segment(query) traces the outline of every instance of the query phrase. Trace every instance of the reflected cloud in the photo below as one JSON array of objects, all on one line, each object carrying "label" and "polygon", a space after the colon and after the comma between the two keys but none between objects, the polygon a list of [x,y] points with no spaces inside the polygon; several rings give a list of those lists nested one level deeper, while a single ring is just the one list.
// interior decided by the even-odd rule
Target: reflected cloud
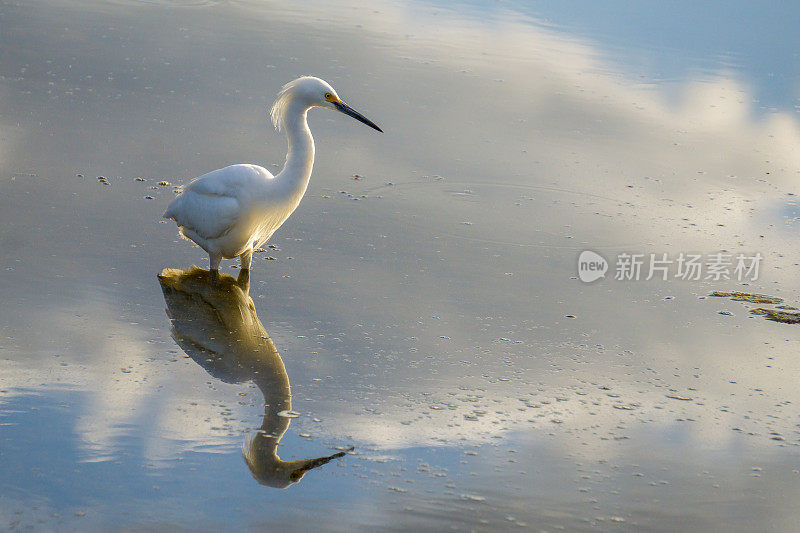
[{"label": "reflected cloud", "polygon": [[209,271],[194,267],[187,270],[166,269],[158,276],[167,306],[167,313],[172,323],[172,336],[184,352],[215,378],[227,383],[239,383],[251,381],[257,385],[264,397],[264,414],[261,426],[243,445],[243,455],[252,475],[261,484],[276,488],[286,488],[299,481],[309,471],[345,455],[344,451],[327,456],[304,460],[286,461],[277,456],[277,448],[293,417],[290,384],[284,364],[274,344],[261,324],[249,293],[250,278],[247,270],[242,271],[237,279],[222,273],[215,282]]},{"label": "reflected cloud", "polygon": [[[274,295],[269,305],[290,324],[265,323],[285,351],[319,354],[296,362],[293,376],[315,402],[315,432],[325,439],[348,438],[383,458],[419,455],[403,448],[449,448],[429,455],[451,466],[449,482],[466,492],[456,472],[471,470],[482,485],[499,487],[491,508],[507,498],[507,481],[535,468],[541,487],[566,486],[573,458],[662,466],[655,449],[689,476],[672,498],[706,495],[709,487],[690,477],[713,464],[722,485],[750,484],[750,466],[791,465],[795,458],[798,361],[796,331],[748,317],[747,309],[704,299],[710,291],[742,288],[706,283],[581,283],[574,278],[576,257],[587,248],[611,258],[618,252],[758,251],[769,254],[762,280],[747,289],[799,301],[794,239],[783,218],[788,193],[795,192],[800,132],[794,115],[759,111],[747,79],[732,69],[664,83],[621,70],[591,43],[512,14],[488,24],[447,9],[433,16],[418,4],[327,2],[290,10],[276,4],[246,1],[212,10],[113,10],[118,23],[88,9],[79,14],[87,36],[104,34],[108,47],[64,33],[61,11],[28,9],[30,19],[8,24],[9,74],[0,84],[9,114],[0,125],[20,138],[0,159],[6,175],[31,170],[42,177],[5,185],[8,223],[1,232],[6,251],[3,389],[29,388],[49,393],[61,383],[86,393],[71,409],[80,453],[104,461],[141,451],[143,461],[164,463],[184,450],[238,454],[243,422],[258,417],[242,400],[242,388],[221,384],[253,382],[264,394],[264,424],[245,444],[244,455],[257,480],[282,487],[331,456],[290,465],[275,453],[290,423],[291,393],[285,368],[252,308],[246,287],[224,277],[231,294],[221,295],[186,278],[166,296],[179,344],[194,361],[174,356],[152,272],[177,252],[187,265],[193,251],[175,250],[172,230],[157,223],[171,189],[133,180],[135,175],[163,176],[176,183],[222,160],[280,162],[286,144],[264,132],[264,112],[280,79],[309,72],[358,87],[366,108],[387,117],[389,142],[372,142],[320,114],[310,118],[327,142],[302,215],[283,234],[260,283]],[[481,457],[477,466],[458,466],[463,447],[499,443],[518,451],[551,445],[553,472],[538,474],[544,453],[512,465],[502,479],[490,477],[506,456]],[[598,465],[599,489],[640,497],[639,477],[607,477],[616,467]],[[108,187],[65,178],[70,168],[87,176],[123,174]],[[419,497],[447,492],[416,478]],[[387,480],[397,472],[364,455]],[[25,47],[49,59],[38,66]]]}]

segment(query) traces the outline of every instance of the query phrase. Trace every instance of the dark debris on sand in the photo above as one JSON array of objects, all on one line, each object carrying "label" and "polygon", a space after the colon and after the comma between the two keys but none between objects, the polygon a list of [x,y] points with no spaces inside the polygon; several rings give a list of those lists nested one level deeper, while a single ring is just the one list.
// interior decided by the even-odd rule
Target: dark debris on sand
[{"label": "dark debris on sand", "polygon": [[[800,312],[789,312],[789,310],[795,310],[798,308],[787,305],[778,305],[775,310],[762,307],[751,309],[750,314],[763,316],[768,320],[788,324],[800,324]],[[709,295],[716,297],[726,297],[732,300],[761,304],[779,304],[783,302],[782,298],[759,294],[755,294],[740,292],[728,292],[714,291]]]},{"label": "dark debris on sand", "polygon": [[762,308],[757,308],[750,311],[752,314],[765,316],[765,318],[772,321],[790,324],[800,324],[800,312],[791,312]]}]

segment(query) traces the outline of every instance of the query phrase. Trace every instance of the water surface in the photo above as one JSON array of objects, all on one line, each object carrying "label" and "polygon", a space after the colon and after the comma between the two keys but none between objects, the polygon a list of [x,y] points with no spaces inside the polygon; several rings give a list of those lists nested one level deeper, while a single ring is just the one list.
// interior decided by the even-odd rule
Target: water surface
[{"label": "water surface", "polygon": [[[646,14],[611,6],[618,19],[590,18],[549,5],[533,12],[518,4],[320,3],[289,7],[261,2],[86,2],[70,1],[5,2],[0,8],[0,269],[0,422],[2,426],[0,512],[7,525],[40,529],[228,530],[235,528],[366,529],[793,530],[798,520],[798,329],[750,315],[751,304],[707,297],[713,290],[767,293],[800,305],[795,247],[798,159],[797,74],[789,62],[764,70],[776,57],[793,58],[800,42],[781,26],[796,9],[760,6],[761,35],[782,35],[743,49],[717,37],[736,33],[747,18],[728,15],[716,30],[690,7]],[[256,256],[250,283],[249,337],[215,345],[220,359],[186,347],[157,275],[167,268],[206,267],[207,256],[159,218],[178,184],[225,164],[251,161],[279,171],[286,142],[267,127],[267,109],[282,84],[303,73],[320,76],[387,133],[379,135],[346,117],[315,109],[309,120],[318,147],[309,194],[266,251]],[[763,254],[758,280],[615,281],[613,259],[621,253],[720,253]],[[285,430],[274,447],[283,461],[302,461],[355,449],[311,471],[283,491],[266,485],[243,456],[243,443]],[[577,278],[577,257],[589,248],[613,262],[606,278],[587,285]],[[630,32],[624,14],[669,28],[689,16],[691,41],[670,33]]]}]

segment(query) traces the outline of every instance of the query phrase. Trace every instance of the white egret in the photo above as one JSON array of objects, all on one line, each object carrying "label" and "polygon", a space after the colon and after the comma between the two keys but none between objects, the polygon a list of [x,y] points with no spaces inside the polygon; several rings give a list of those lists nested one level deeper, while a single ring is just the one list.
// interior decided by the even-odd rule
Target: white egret
[{"label": "white egret", "polygon": [[379,127],[343,102],[332,87],[325,81],[315,77],[305,76],[284,85],[270,111],[273,126],[279,131],[284,130],[288,139],[288,152],[283,170],[276,177],[259,165],[237,164],[213,171],[194,179],[184,189],[169,205],[163,217],[175,221],[182,236],[200,246],[209,254],[211,272],[217,274],[221,260],[239,257],[242,269],[249,270],[253,251],[266,242],[298,206],[308,186],[314,159],[314,142],[307,123],[307,111],[314,107],[329,108],[346,114],[381,132]]}]

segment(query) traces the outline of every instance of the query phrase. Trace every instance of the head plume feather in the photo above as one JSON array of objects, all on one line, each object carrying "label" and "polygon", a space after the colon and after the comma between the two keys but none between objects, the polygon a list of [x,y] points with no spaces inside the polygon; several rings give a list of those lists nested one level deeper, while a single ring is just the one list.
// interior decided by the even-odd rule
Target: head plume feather
[{"label": "head plume feather", "polygon": [[283,120],[285,111],[293,99],[294,95],[293,89],[312,76],[303,76],[292,81],[284,85],[279,92],[270,112],[271,121],[275,129],[279,132],[283,130],[284,126]]}]

